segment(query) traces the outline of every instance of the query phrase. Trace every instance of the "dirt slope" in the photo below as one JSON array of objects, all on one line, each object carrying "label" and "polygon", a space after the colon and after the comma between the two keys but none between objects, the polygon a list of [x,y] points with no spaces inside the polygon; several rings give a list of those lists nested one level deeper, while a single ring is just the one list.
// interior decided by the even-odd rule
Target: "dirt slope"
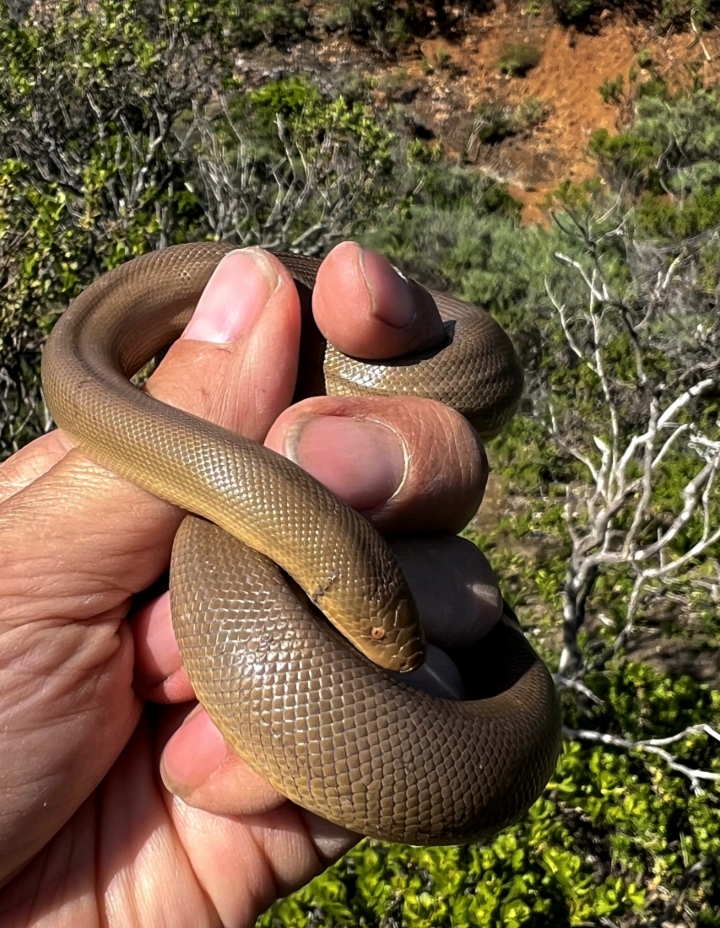
[{"label": "dirt slope", "polygon": [[[673,85],[689,83],[693,69],[706,84],[720,79],[720,32],[657,36],[648,27],[630,23],[620,16],[608,16],[594,35],[559,26],[547,15],[529,15],[499,6],[493,13],[474,21],[464,41],[454,46],[440,39],[421,43],[420,50],[428,60],[435,61],[447,51],[462,74],[443,82],[443,72],[436,71],[425,80],[436,83],[444,100],[440,107],[420,106],[425,120],[459,154],[466,143],[473,109],[483,102],[501,100],[515,106],[534,98],[541,103],[547,116],[539,126],[498,143],[480,147],[475,164],[511,184],[511,192],[526,204],[525,219],[537,221],[542,218],[536,205],[565,178],[578,181],[593,175],[594,165],[585,153],[589,137],[596,128],[619,129],[631,113],[627,96],[618,104],[605,104],[599,91],[602,84],[621,75],[627,92],[632,68],[639,83],[651,79],[654,72]],[[520,44],[536,48],[541,56],[538,65],[521,78],[499,74],[497,63],[506,44]],[[646,69],[638,65],[638,54],[641,62],[652,62]]]},{"label": "dirt slope", "polygon": [[[545,221],[538,204],[564,179],[579,181],[592,176],[595,167],[585,153],[589,136],[597,128],[618,129],[630,116],[629,97],[614,104],[604,103],[599,90],[603,82],[622,76],[627,91],[631,68],[640,82],[658,75],[673,85],[690,83],[693,73],[707,85],[720,79],[720,31],[659,35],[645,25],[631,23],[620,14],[607,15],[592,34],[558,25],[549,11],[532,15],[510,0],[484,15],[465,17],[463,38],[455,42],[439,37],[416,42],[393,63],[332,32],[319,42],[302,42],[288,51],[264,49],[262,54],[238,60],[238,69],[252,80],[294,74],[311,76],[330,87],[357,74],[373,79],[375,105],[382,107],[399,102],[405,104],[407,116],[422,136],[439,138],[451,154],[510,184],[511,193],[525,204],[525,221]],[[544,113],[540,124],[522,129],[502,140],[467,149],[478,107],[490,103],[503,104],[511,111],[529,102]],[[539,63],[523,77],[501,74],[497,64],[507,44],[524,45],[539,52]]]}]

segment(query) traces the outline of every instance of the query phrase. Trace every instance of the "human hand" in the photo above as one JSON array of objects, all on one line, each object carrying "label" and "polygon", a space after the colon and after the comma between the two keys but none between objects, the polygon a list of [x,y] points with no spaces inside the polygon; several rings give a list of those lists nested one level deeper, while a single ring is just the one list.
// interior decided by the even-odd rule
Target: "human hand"
[{"label": "human hand", "polygon": [[[127,622],[133,597],[163,575],[182,512],[92,464],[58,430],[34,442],[0,467],[0,788],[3,798],[0,826],[0,924],[137,925],[249,925],[277,896],[298,888],[358,839],[282,799],[230,752],[205,713],[188,702],[192,695],[173,636],[166,595],[147,603]],[[153,396],[241,432],[290,456],[386,532],[447,533],[401,543],[397,549],[432,640],[449,645],[479,637],[501,614],[501,600],[488,566],[474,547],[449,536],[468,521],[480,500],[486,477],[485,458],[470,428],[458,415],[431,401],[404,398],[362,399],[313,398],[291,407],[298,351],[300,304],[289,274],[277,260],[252,250],[228,255],[208,286],[191,324],[147,384]],[[439,337],[431,303],[379,257],[347,242],[333,251],[321,268],[314,296],[315,315],[328,338],[342,351],[366,357],[388,357],[407,352]],[[432,563],[433,588],[422,584]],[[139,693],[167,704],[146,704]]]}]

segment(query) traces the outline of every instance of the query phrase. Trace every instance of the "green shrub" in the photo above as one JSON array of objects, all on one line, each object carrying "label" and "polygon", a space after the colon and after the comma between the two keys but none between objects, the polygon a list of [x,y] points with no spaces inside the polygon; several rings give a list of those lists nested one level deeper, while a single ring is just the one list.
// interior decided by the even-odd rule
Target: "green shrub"
[{"label": "green shrub", "polygon": [[605,4],[596,0],[551,0],[551,6],[557,18],[562,22],[566,24],[584,23],[592,13],[596,13],[601,12]]},{"label": "green shrub", "polygon": [[627,182],[631,192],[639,192],[643,187],[657,189],[657,177],[654,166],[660,153],[658,144],[650,139],[640,138],[630,134],[612,135],[605,127],[592,132],[588,147],[589,151],[597,160],[604,174],[613,186],[619,186]]},{"label": "green shrub", "polygon": [[634,96],[636,101],[645,98],[654,98],[659,100],[668,101],[671,96],[667,83],[658,75],[653,75],[650,79],[636,84],[634,88]]},{"label": "green shrub", "polygon": [[[493,243],[508,228],[507,243],[517,242],[516,232],[520,205],[507,194],[506,187],[479,175],[473,175],[461,169],[432,164],[418,169],[415,177],[419,182],[399,213],[363,236],[364,241],[386,253],[410,274],[439,289],[446,289],[451,281],[456,292],[467,296],[468,276],[478,272],[487,254],[492,253]],[[514,275],[507,279],[509,291],[519,285],[520,275]],[[497,275],[492,273],[493,281],[497,282]]]},{"label": "green shrub", "polygon": [[708,230],[720,227],[720,190],[709,191],[704,188],[688,195],[680,208],[666,196],[650,194],[643,198],[637,210],[637,221],[642,232],[648,235],[671,239],[694,237]]},{"label": "green shrub", "polygon": [[624,79],[622,75],[618,75],[613,81],[607,78],[603,81],[599,88],[599,92],[604,103],[617,105],[621,102],[624,86]]},{"label": "green shrub", "polygon": [[343,2],[331,5],[323,18],[324,25],[328,28],[345,32],[357,40],[387,53],[398,51],[409,43],[413,34],[413,6],[402,7],[396,0],[343,0]]},{"label": "green shrub", "polygon": [[[588,150],[598,160],[601,170],[613,187],[625,187],[632,195],[648,192],[660,197],[682,192],[683,204],[693,191],[699,195],[707,219],[703,221],[712,223],[713,209],[707,205],[717,184],[701,169],[696,170],[693,166],[716,161],[720,135],[720,95],[713,89],[698,91],[690,95],[670,96],[665,85],[660,81],[654,85],[640,85],[638,93],[646,86],[646,92],[640,93],[635,105],[635,118],[631,128],[614,136],[605,129],[597,130],[591,137]],[[681,176],[685,178],[681,192],[677,180]]]},{"label": "green shrub", "polygon": [[256,0],[229,0],[225,3],[226,11],[226,20],[233,37],[233,45],[240,48],[252,48],[264,41],[270,44],[287,45],[307,35],[310,30],[310,21],[307,9],[293,0],[265,0],[261,3]]},{"label": "green shrub", "polygon": [[694,24],[697,28],[711,27],[716,23],[719,6],[716,0],[628,0],[567,0],[550,0],[550,5],[559,21],[565,24],[573,24],[582,28],[596,23],[604,10],[616,10],[648,23],[662,31],[689,31]]},{"label": "green shrub", "polygon": [[[224,45],[231,30],[223,20],[221,5],[197,7],[194,0],[145,10],[126,0],[100,0],[90,16],[75,0],[64,0],[54,17],[42,23],[18,22],[0,13],[0,38],[5,52],[0,63],[0,287],[3,291],[0,325],[0,444],[4,457],[44,428],[46,420],[40,397],[38,366],[42,337],[61,308],[98,274],[137,254],[172,243],[212,237],[287,247],[300,235],[305,250],[319,249],[360,227],[399,191],[392,171],[407,157],[403,147],[361,101],[325,98],[314,86],[293,78],[244,93],[233,82]],[[313,172],[314,186],[306,191],[308,172]],[[212,97],[227,103],[209,106]],[[187,41],[176,41],[177,30]]]},{"label": "green shrub", "polygon": [[496,143],[514,134],[517,130],[514,107],[499,101],[480,103],[475,108],[470,140],[477,140],[483,143]]},{"label": "green shrub", "polygon": [[518,126],[522,129],[531,129],[541,124],[547,119],[548,113],[548,109],[542,101],[535,97],[529,97],[521,103],[517,110],[516,117]]},{"label": "green shrub", "polygon": [[489,101],[478,104],[474,109],[472,126],[463,156],[470,161],[477,161],[477,145],[482,144],[494,144],[519,133],[528,132],[543,122],[547,116],[547,109],[537,98],[531,97],[518,106],[498,101]]},{"label": "green shrub", "polygon": [[528,44],[517,43],[504,45],[497,63],[500,72],[512,76],[523,76],[538,65],[542,56],[540,50]]},{"label": "green shrub", "polygon": [[438,50],[436,57],[437,66],[441,70],[447,70],[452,61],[452,57],[446,48],[443,47]]}]

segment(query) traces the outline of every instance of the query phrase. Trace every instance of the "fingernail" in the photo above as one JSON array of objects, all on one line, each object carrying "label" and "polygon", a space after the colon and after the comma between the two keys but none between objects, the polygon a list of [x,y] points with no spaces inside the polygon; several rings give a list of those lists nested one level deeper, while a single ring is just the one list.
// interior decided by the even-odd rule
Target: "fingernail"
[{"label": "fingernail", "polygon": [[371,421],[328,416],[314,416],[298,422],[285,436],[284,453],[306,470],[349,505],[360,511],[371,510],[386,502],[397,492],[404,480],[406,465],[404,448],[398,435],[386,426]]},{"label": "fingernail", "polygon": [[360,249],[360,265],[373,301],[373,314],[383,322],[395,328],[404,328],[414,320],[416,313],[415,301],[407,281],[398,270],[391,265],[382,255],[369,249]]},{"label": "fingernail", "polygon": [[249,332],[278,284],[278,277],[270,261],[260,249],[249,248],[232,252],[225,256],[215,270],[183,334],[184,338],[216,343],[226,343],[238,339]]},{"label": "fingernail", "polygon": [[227,757],[227,746],[221,734],[204,711],[199,707],[185,719],[181,726],[169,740],[163,752],[161,767],[162,778],[167,788],[175,795],[183,799],[187,797],[203,784]]}]

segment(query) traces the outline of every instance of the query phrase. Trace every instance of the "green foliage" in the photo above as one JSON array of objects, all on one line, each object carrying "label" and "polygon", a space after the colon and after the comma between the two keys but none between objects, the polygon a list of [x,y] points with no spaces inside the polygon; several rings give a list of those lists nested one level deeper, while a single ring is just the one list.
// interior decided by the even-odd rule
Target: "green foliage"
[{"label": "green foliage", "polygon": [[0,322],[0,358],[5,412],[0,440],[8,451],[41,427],[43,417],[37,398],[38,333],[46,331],[55,312],[101,271],[160,244],[162,216],[168,242],[188,235],[196,226],[200,212],[187,192],[172,133],[172,120],[179,112],[208,97],[203,75],[219,66],[220,39],[190,61],[185,47],[170,43],[173,30],[182,29],[191,41],[217,29],[212,8],[190,0],[146,9],[116,0],[103,0],[89,17],[77,2],[65,0],[50,25],[11,20],[4,4],[0,7],[0,39],[4,52],[0,65],[0,283],[4,298]]},{"label": "green foliage", "polygon": [[394,167],[392,157],[398,153],[393,149],[394,135],[371,112],[362,101],[350,102],[342,96],[330,98],[321,94],[316,86],[296,77],[269,83],[236,98],[233,113],[246,114],[250,111],[264,131],[263,139],[267,144],[276,137],[278,120],[283,121],[292,134],[294,143],[309,155],[317,156],[321,146],[326,146],[331,138],[345,152],[352,147],[356,148],[367,173],[368,187],[376,182],[380,172],[388,177]]},{"label": "green foliage", "polygon": [[[45,419],[39,397],[38,364],[41,338],[57,312],[97,275],[133,256],[172,243],[211,237],[288,247],[301,235],[305,251],[325,247],[368,221],[398,190],[391,172],[406,157],[403,146],[359,100],[328,99],[311,85],[298,80],[280,81],[251,92],[240,90],[232,78],[229,47],[234,26],[226,22],[227,2],[199,4],[193,0],[144,6],[124,0],[101,0],[89,14],[78,0],[63,0],[55,15],[41,22],[13,20],[0,5],[0,40],[5,51],[0,66],[0,283],[5,297],[0,315],[0,442],[6,455],[42,429]],[[224,93],[228,106],[208,105]]]},{"label": "green foliage", "polygon": [[447,70],[451,64],[452,58],[448,50],[443,47],[438,50],[436,57],[437,66],[441,70]]},{"label": "green foliage", "polygon": [[529,97],[522,102],[518,108],[517,113],[517,117],[518,125],[523,129],[531,129],[543,123],[547,117],[548,113],[546,106],[537,97]]},{"label": "green foliage", "polygon": [[619,75],[613,80],[606,78],[599,87],[599,92],[605,104],[618,104],[622,101],[622,97],[624,86],[624,76]]},{"label": "green foliage", "polygon": [[568,0],[550,0],[550,4],[559,22],[585,27],[597,21],[602,13],[607,10],[618,10],[651,24],[661,31],[690,31],[693,26],[700,28],[710,27],[716,23],[719,7],[717,0],[628,0]]},{"label": "green foliage", "polygon": [[495,100],[480,103],[474,108],[472,129],[467,149],[476,141],[488,144],[497,143],[510,136],[530,130],[543,122],[548,113],[541,101],[531,97],[516,106]]},{"label": "green foliage", "polygon": [[471,138],[484,143],[496,143],[516,133],[517,127],[514,108],[500,101],[495,100],[479,104],[475,107]]},{"label": "green foliage", "polygon": [[411,23],[413,3],[403,10],[395,0],[343,0],[343,2],[333,6],[326,16],[324,22],[329,29],[337,29],[347,33],[357,40],[386,52],[396,51],[408,43],[412,36]]},{"label": "green foliage", "polygon": [[648,174],[637,185],[644,183],[651,184],[656,180],[652,174],[653,155],[658,154],[656,145],[646,139],[631,137],[627,134],[614,136],[607,129],[601,128],[592,133],[589,145],[589,151],[598,161],[613,183],[618,183],[625,179],[629,182],[635,182],[644,170]]},{"label": "green foliage", "polygon": [[[378,119],[363,101],[324,95],[314,86],[296,77],[273,82],[233,98],[226,117],[217,118],[212,129],[227,146],[230,161],[246,159],[248,144],[252,141],[258,168],[254,180],[267,188],[280,187],[287,206],[279,214],[276,198],[258,193],[250,209],[242,209],[243,221],[252,228],[256,239],[273,248],[300,247],[309,254],[328,249],[342,237],[358,233],[383,210],[390,213],[399,208],[410,186],[421,143],[408,143],[402,126],[397,134],[388,123]],[[398,182],[397,171],[404,165],[408,173],[407,185]],[[244,241],[249,236],[247,227],[232,230]],[[243,191],[233,187],[232,196],[244,196]]]},{"label": "green foliage", "polygon": [[720,94],[714,89],[698,90],[690,95],[671,98],[664,91],[662,95],[642,94],[636,103],[634,123],[627,131],[613,136],[605,129],[597,130],[591,138],[589,148],[609,181],[615,186],[626,185],[634,194],[645,190],[658,195],[678,193],[685,197],[694,192],[715,190],[715,178],[697,165],[714,163],[720,139]]},{"label": "green foliage", "polygon": [[[485,0],[462,0],[458,3],[449,3],[445,0],[431,0],[425,4],[417,0],[340,0],[335,3],[324,5],[318,4],[317,13],[310,15],[318,33],[320,28],[342,31],[359,43],[370,47],[386,56],[393,56],[407,47],[417,38],[428,35],[442,35],[456,38],[463,30],[463,17],[466,12],[484,5]],[[444,68],[448,63],[441,50],[438,66]]]},{"label": "green foliage", "polygon": [[292,77],[271,82],[251,92],[250,100],[255,107],[262,123],[266,128],[273,125],[277,116],[287,120],[291,119],[296,121],[305,111],[317,107],[322,100],[322,96],[315,86],[298,77]]},{"label": "green foliage", "polygon": [[606,4],[595,0],[551,0],[551,6],[556,16],[562,23],[569,24],[582,23],[586,21],[592,13],[599,13],[605,8]]},{"label": "green foliage", "polygon": [[538,65],[542,56],[540,50],[531,45],[519,43],[503,45],[497,64],[499,72],[513,76],[524,76]]},{"label": "green foliage", "polygon": [[648,194],[639,205],[637,217],[640,228],[647,233],[653,235],[660,235],[665,238],[683,238],[696,236],[720,225],[720,191],[701,187],[689,195],[683,204],[682,209],[678,209],[676,204],[667,198],[656,194]]},{"label": "green foliage", "polygon": [[233,44],[237,47],[254,47],[264,41],[273,44],[285,45],[309,33],[310,21],[307,10],[295,0],[265,0],[261,3],[256,0],[229,0],[225,5],[227,9],[226,15],[228,20],[232,25]]},{"label": "green foliage", "polygon": [[718,4],[713,0],[663,0],[659,5],[658,21],[661,27],[668,30],[672,28],[686,30],[695,26],[699,28],[711,27],[716,23],[718,12]]},{"label": "green foliage", "polygon": [[[368,46],[386,55],[394,55],[408,45],[412,39],[429,34],[455,34],[461,30],[462,16],[466,9],[478,5],[472,0],[466,0],[456,5],[450,5],[441,0],[432,0],[428,3],[422,3],[417,0],[342,0],[324,7],[318,18],[320,24],[325,28],[344,32],[360,43]],[[438,67],[444,67],[448,61],[438,61]]]},{"label": "green foliage", "polygon": [[[419,183],[397,216],[362,238],[365,242],[383,251],[411,274],[437,287],[444,287],[452,280],[457,291],[464,294],[482,272],[485,256],[492,262],[494,250],[499,246],[510,248],[519,213],[519,206],[507,193],[504,187],[480,176],[431,164],[417,169]],[[522,280],[508,279],[508,298],[522,284]],[[490,274],[497,283],[494,267]],[[500,234],[507,229],[507,238]]]}]

